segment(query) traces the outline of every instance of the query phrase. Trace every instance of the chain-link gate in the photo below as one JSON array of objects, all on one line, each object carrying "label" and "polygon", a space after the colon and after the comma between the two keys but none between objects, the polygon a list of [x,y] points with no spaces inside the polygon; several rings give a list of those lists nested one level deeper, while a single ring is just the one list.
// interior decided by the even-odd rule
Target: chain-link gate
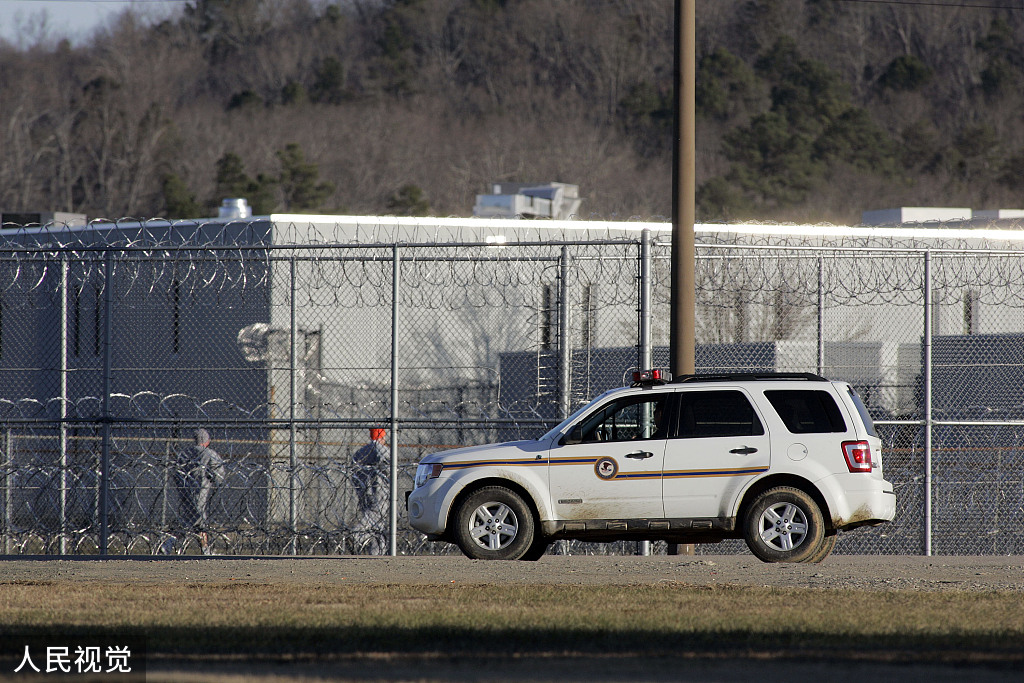
[{"label": "chain-link gate", "polygon": [[[207,429],[226,469],[208,504],[208,528],[214,553],[246,555],[451,552],[409,529],[402,503],[418,459],[434,450],[538,435],[599,392],[622,384],[640,364],[668,365],[669,253],[663,224],[640,224],[584,241],[530,227],[528,239],[441,238],[416,241],[365,233],[360,242],[295,237],[302,230],[266,222],[114,226],[76,231],[5,230],[0,249],[0,536],[4,554],[200,552],[201,530],[191,525],[180,456],[196,427]],[[697,372],[808,371],[852,382],[867,402],[883,434],[885,475],[897,486],[898,514],[893,523],[840,536],[837,553],[1021,553],[1024,341],[1024,258],[1002,245],[877,239],[769,237],[710,231],[697,239]],[[636,552],[636,543],[606,545],[560,544],[560,552]],[[370,429],[385,429],[384,456],[355,456],[370,440]],[[740,545],[728,541],[699,552],[734,552]]]}]

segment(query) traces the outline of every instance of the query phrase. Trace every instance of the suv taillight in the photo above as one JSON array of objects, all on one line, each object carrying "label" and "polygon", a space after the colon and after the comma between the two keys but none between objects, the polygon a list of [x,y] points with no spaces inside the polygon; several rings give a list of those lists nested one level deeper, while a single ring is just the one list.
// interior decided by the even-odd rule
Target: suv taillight
[{"label": "suv taillight", "polygon": [[849,470],[851,473],[872,471],[872,465],[870,447],[867,441],[848,441],[842,443],[842,448]]}]

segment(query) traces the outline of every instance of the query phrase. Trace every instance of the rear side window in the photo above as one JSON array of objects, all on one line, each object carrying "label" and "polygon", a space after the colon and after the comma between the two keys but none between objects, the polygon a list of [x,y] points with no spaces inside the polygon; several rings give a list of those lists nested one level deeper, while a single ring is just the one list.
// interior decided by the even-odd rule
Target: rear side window
[{"label": "rear side window", "polygon": [[790,432],[796,434],[847,432],[847,427],[840,410],[831,394],[820,390],[768,390],[764,393]]},{"label": "rear side window", "polygon": [[878,437],[871,417],[867,408],[859,396],[853,388],[849,387],[849,392],[851,399],[854,403],[869,435]]},{"label": "rear side window", "polygon": [[681,392],[678,433],[679,438],[698,438],[764,435],[764,428],[746,396],[742,392],[731,390],[721,391],[703,391]]}]

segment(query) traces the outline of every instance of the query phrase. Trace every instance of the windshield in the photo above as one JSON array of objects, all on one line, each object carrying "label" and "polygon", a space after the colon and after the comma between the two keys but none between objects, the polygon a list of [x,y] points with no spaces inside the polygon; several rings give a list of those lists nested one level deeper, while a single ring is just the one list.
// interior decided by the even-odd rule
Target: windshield
[{"label": "windshield", "polygon": [[613,389],[605,392],[588,403],[582,406],[569,416],[538,439],[540,441],[550,439],[561,433],[574,421],[588,410],[597,402],[602,400],[607,396],[622,389]]}]

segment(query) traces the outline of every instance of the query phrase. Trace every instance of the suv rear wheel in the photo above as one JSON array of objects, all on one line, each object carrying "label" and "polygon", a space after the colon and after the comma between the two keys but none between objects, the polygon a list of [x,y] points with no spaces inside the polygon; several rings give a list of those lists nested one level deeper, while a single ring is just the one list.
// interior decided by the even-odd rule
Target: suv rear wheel
[{"label": "suv rear wheel", "polygon": [[748,509],[744,521],[744,538],[750,551],[761,560],[767,562],[819,562],[828,554],[823,552],[826,541],[824,521],[820,509],[811,496],[799,489],[788,487],[779,487],[768,490],[759,495]]},{"label": "suv rear wheel", "polygon": [[811,563],[819,563],[831,554],[837,543],[837,534],[826,535],[819,551],[815,556],[807,558],[804,562]]},{"label": "suv rear wheel", "polygon": [[521,496],[509,489],[499,486],[483,487],[466,497],[458,507],[455,516],[455,541],[464,554],[473,559],[500,560],[516,560],[524,557],[533,545],[536,525],[531,510]]}]

